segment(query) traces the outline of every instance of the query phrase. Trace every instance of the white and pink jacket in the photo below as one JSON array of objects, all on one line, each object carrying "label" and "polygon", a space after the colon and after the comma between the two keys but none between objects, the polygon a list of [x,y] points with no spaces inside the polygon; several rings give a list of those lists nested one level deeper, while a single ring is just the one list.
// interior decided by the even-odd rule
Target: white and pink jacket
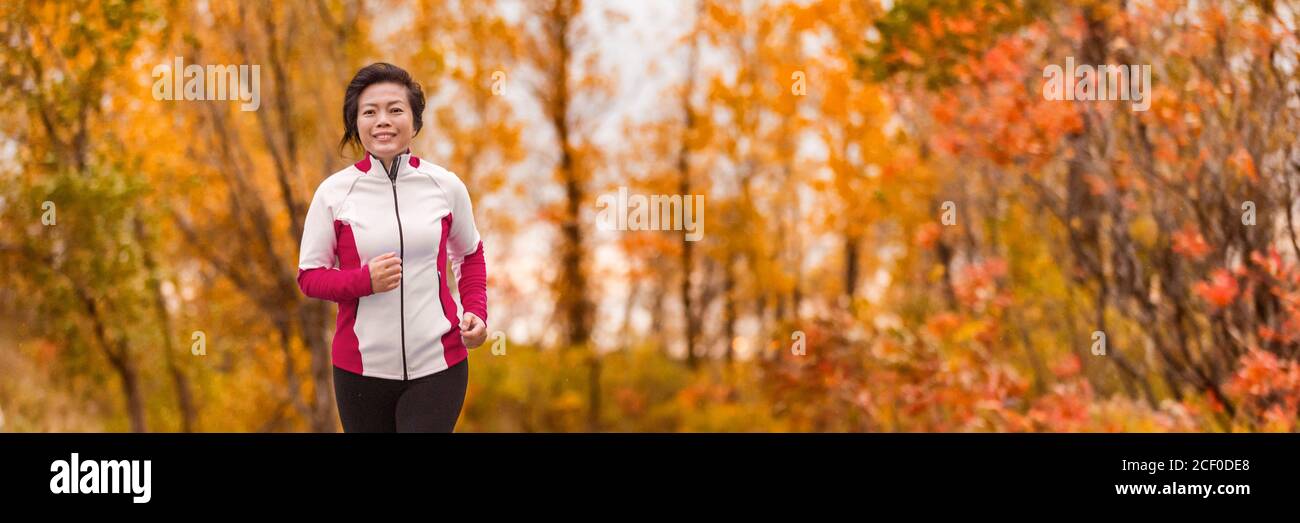
[{"label": "white and pink jacket", "polygon": [[[341,369],[366,376],[393,379],[413,379],[439,372],[467,358],[467,351],[460,337],[458,306],[449,289],[446,271],[449,259],[457,278],[461,305],[487,322],[486,275],[482,244],[475,224],[467,188],[456,175],[438,166],[406,153],[394,160],[395,176],[391,178],[380,161],[367,154],[365,159],[326,178],[317,189],[306,217],[300,251],[298,285],[306,296],[338,302],[337,328],[332,343],[332,363]],[[372,257],[395,251],[402,260],[402,278],[398,289],[376,294],[372,292],[368,263]]]}]

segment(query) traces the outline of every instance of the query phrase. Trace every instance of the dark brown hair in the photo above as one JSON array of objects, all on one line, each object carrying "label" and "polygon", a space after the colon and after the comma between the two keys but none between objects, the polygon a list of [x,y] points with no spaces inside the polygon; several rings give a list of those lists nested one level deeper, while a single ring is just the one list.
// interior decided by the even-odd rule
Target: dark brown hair
[{"label": "dark brown hair", "polygon": [[348,85],[343,102],[343,116],[345,132],[339,144],[340,152],[349,146],[356,152],[361,152],[363,148],[360,139],[357,123],[359,97],[364,90],[371,85],[379,83],[393,83],[407,88],[408,100],[413,119],[414,132],[418,134],[422,127],[423,113],[426,103],[425,96],[419,83],[414,81],[407,71],[390,63],[378,62],[363,67],[357,72]]}]

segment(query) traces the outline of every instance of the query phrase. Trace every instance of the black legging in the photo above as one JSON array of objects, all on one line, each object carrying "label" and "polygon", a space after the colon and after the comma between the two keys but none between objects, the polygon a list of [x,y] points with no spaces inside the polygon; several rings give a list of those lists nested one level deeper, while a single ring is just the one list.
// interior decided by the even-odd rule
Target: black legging
[{"label": "black legging", "polygon": [[462,409],[468,381],[468,357],[452,367],[428,376],[406,381],[363,376],[334,367],[334,385],[339,414],[345,432],[452,432]]}]

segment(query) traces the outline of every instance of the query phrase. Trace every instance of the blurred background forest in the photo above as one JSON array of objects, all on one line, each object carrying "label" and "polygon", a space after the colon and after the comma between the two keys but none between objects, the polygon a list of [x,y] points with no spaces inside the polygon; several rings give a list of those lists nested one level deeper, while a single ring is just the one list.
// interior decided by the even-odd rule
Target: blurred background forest
[{"label": "blurred background forest", "polygon": [[[307,204],[320,180],[354,161],[340,154],[342,90],[359,66],[384,60],[410,69],[430,97],[424,127],[412,150],[466,180],[485,239],[493,340],[471,352],[471,381],[459,431],[1295,431],[1300,407],[1300,246],[1295,225],[1300,176],[1297,20],[1300,2],[1265,0],[662,0],[307,0],[291,2],[138,0],[0,2],[0,431],[338,431],[328,360],[335,305],[304,298],[295,284],[297,249]],[[704,237],[689,243],[681,232],[604,231],[596,226],[596,198],[622,188],[641,194],[702,194],[706,197]],[[1150,65],[1152,107],[1139,113],[1126,102],[1050,101],[1042,95],[1044,68],[1069,57],[1081,64]],[[186,64],[259,64],[260,108],[242,112],[237,101],[167,101],[152,97],[153,69],[180,56]]]}]

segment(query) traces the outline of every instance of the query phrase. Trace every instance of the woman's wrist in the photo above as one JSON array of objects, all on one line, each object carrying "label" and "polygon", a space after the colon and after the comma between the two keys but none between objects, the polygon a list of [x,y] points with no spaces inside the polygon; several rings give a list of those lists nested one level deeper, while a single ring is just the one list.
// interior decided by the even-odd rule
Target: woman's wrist
[{"label": "woman's wrist", "polygon": [[360,276],[358,280],[364,281],[364,292],[359,295],[366,296],[374,294],[374,282],[372,278],[368,263],[359,267]]}]

